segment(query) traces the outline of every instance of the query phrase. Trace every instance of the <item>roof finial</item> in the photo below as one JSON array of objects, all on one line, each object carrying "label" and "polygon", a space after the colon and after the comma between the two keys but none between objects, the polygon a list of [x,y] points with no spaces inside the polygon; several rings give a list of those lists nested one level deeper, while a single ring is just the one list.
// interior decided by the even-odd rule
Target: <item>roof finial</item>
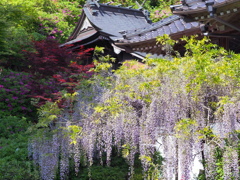
[{"label": "roof finial", "polygon": [[98,2],[100,1],[98,0],[87,0],[87,3],[90,5],[96,5],[99,9],[100,6]]},{"label": "roof finial", "polygon": [[205,3],[207,7],[207,9],[210,14],[210,16],[211,18],[215,16],[214,15],[215,11],[214,13],[215,10],[213,6],[214,4],[214,0],[209,0],[205,1]]}]

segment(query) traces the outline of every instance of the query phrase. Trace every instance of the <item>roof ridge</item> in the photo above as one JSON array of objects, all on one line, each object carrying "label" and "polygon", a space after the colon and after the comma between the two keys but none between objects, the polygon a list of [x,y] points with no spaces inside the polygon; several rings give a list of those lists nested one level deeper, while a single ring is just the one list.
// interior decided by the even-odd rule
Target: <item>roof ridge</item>
[{"label": "roof ridge", "polygon": [[90,7],[94,5],[95,5],[99,8],[101,6],[109,7],[118,9],[122,9],[132,11],[134,11],[143,12],[148,10],[142,9],[134,9],[130,8],[133,6],[126,7],[122,7],[119,3],[119,5],[111,5],[107,3],[98,3],[98,1],[96,0],[88,0],[85,4],[84,6],[86,6]]},{"label": "roof ridge", "polygon": [[152,22],[150,18],[150,12],[148,10],[140,8],[138,9],[132,9],[131,6],[127,7],[121,7],[121,5],[109,5],[108,3],[102,4],[104,3],[98,3],[98,0],[87,0],[87,1],[84,6],[84,8],[86,8],[90,10],[93,16],[94,15],[95,15],[99,12],[97,11],[101,12],[103,9],[106,10],[105,8],[109,8],[107,10],[111,11],[116,10],[120,13],[122,11],[127,12],[127,14],[140,13],[141,13],[143,17],[147,20],[147,22],[151,23]]}]

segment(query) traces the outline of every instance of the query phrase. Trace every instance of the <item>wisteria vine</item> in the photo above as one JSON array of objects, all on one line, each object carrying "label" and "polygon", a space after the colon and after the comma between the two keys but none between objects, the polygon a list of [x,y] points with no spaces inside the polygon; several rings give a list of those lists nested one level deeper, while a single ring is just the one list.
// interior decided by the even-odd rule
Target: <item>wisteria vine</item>
[{"label": "wisteria vine", "polygon": [[[160,151],[164,159],[161,171],[157,174],[157,178],[170,180],[175,179],[189,180],[203,175],[207,179],[214,179],[219,176],[215,170],[222,170],[224,179],[239,179],[239,141],[240,119],[239,112],[240,108],[239,93],[239,71],[235,67],[238,62],[231,57],[223,57],[210,46],[208,50],[204,48],[184,58],[177,58],[171,61],[167,60],[147,60],[146,64],[137,69],[131,69],[132,65],[136,65],[137,62],[128,62],[127,66],[123,66],[113,74],[103,70],[96,73],[92,79],[85,81],[79,89],[73,109],[75,110],[70,115],[66,109],[54,127],[59,130],[50,138],[43,140],[34,139],[29,146],[30,155],[40,167],[42,179],[47,180],[54,179],[59,167],[60,179],[67,179],[69,172],[69,159],[74,160],[76,174],[81,173],[80,165],[81,159],[85,159],[85,163],[90,167],[93,163],[93,159],[98,159],[101,164],[111,165],[111,158],[113,147],[117,149],[125,157],[130,167],[129,178],[130,180],[134,172],[134,163],[135,155],[139,154],[142,163],[144,178],[151,176],[149,172],[152,166],[154,151]],[[217,159],[217,151],[221,151],[222,155]],[[106,154],[106,162],[103,162],[103,154]],[[196,164],[200,164],[198,168],[196,173]],[[75,132],[73,127],[79,127]],[[218,57],[218,62],[214,60]],[[227,52],[221,49],[219,51]]]}]

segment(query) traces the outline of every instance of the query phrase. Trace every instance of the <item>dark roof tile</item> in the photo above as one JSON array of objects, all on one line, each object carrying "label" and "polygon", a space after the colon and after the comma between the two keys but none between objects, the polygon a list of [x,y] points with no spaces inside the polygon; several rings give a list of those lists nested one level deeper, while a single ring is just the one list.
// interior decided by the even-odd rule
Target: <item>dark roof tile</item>
[{"label": "dark roof tile", "polygon": [[158,36],[162,36],[164,34],[164,30],[161,28],[160,28],[156,31],[158,32]]},{"label": "dark roof tile", "polygon": [[[186,14],[187,11],[192,11],[200,9],[202,10],[203,9],[207,10],[206,2],[207,2],[206,0],[202,1],[203,0],[183,0],[182,3],[182,5],[176,5],[171,6],[173,11],[174,12],[178,14],[181,14],[176,12],[181,12],[185,14]],[[214,4],[213,6],[218,6],[219,4],[228,3],[232,3],[240,0],[213,0]]]},{"label": "dark roof tile", "polygon": [[192,27],[190,23],[186,23],[183,19],[180,19],[180,20],[185,28],[186,29],[191,29],[191,27]]},{"label": "dark roof tile", "polygon": [[220,3],[227,1],[225,0],[215,0],[215,2]]},{"label": "dark roof tile", "polygon": [[199,22],[191,22],[191,25],[194,27],[199,27]]},{"label": "dark roof tile", "polygon": [[163,26],[164,34],[171,34],[171,32],[169,26]]},{"label": "dark roof tile", "polygon": [[155,30],[152,34],[152,36],[153,38],[158,36],[158,32],[156,31]]},{"label": "dark roof tile", "polygon": [[146,33],[150,31],[152,31],[164,26],[169,24],[173,22],[178,19],[180,19],[180,17],[176,15],[172,15],[174,16],[171,16],[160,21],[153,24],[149,24],[145,27],[137,30],[135,31],[127,31],[127,32],[126,36],[129,37],[136,36],[137,34],[141,34]]},{"label": "dark roof tile", "polygon": [[152,23],[150,22],[149,22],[148,18],[145,13],[145,11],[135,9],[131,9],[122,7],[112,6],[104,4],[101,4],[95,5],[96,3],[91,1],[86,4],[84,8],[84,11],[88,19],[89,19],[93,26],[95,26],[99,31],[104,33],[107,34],[118,37],[122,37],[121,31],[125,30],[132,31],[136,29],[143,28]]},{"label": "dark roof tile", "polygon": [[[125,44],[127,41],[131,43],[136,42],[142,42],[146,40],[154,39],[158,36],[163,36],[161,35],[166,34],[173,35],[186,30],[194,29],[199,28],[200,31],[200,23],[198,22],[185,22],[184,19],[178,16],[174,16],[174,19],[175,20],[171,20],[172,18],[168,18],[167,21],[163,20],[159,22],[145,28],[142,31],[138,30],[137,33],[133,34],[132,33],[129,37],[127,33],[127,39],[124,40]],[[153,29],[153,25],[154,26],[154,30],[149,31],[149,29]]]},{"label": "dark roof tile", "polygon": [[182,20],[177,20],[175,21],[174,22],[174,23],[176,26],[179,32],[180,31],[184,31],[185,29],[184,24],[180,21]]},{"label": "dark roof tile", "polygon": [[170,24],[169,25],[169,26],[171,33],[177,33],[178,31],[178,30],[174,22]]}]

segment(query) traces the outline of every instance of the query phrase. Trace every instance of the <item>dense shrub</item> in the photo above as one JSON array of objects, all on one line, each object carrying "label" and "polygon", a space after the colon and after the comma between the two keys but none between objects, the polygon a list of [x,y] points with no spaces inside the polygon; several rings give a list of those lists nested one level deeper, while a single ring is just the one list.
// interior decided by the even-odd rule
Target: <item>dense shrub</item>
[{"label": "dense shrub", "polygon": [[30,115],[36,113],[36,109],[31,103],[31,98],[40,99],[39,103],[34,105],[40,106],[46,102],[44,101],[55,101],[57,98],[56,93],[64,89],[72,93],[74,92],[74,88],[79,82],[78,76],[87,77],[92,75],[87,72],[94,66],[92,64],[88,65],[82,65],[80,64],[89,51],[94,49],[80,49],[78,53],[75,54],[65,48],[60,48],[58,43],[53,40],[46,40],[44,41],[38,41],[34,42],[34,46],[35,50],[29,51],[25,50],[23,51],[26,58],[23,69],[26,72],[16,72],[8,70],[4,70],[0,76],[0,105],[3,115]]},{"label": "dense shrub", "polygon": [[26,118],[20,118],[16,116],[4,116],[0,118],[0,174],[0,180],[20,180],[24,179],[29,180],[34,180],[32,179],[38,180],[39,178],[38,172],[31,160],[28,159],[28,142],[29,134],[26,134],[26,131],[29,125],[27,122]]},{"label": "dense shrub", "polygon": [[26,73],[20,72],[7,71],[3,71],[0,75],[0,105],[1,111],[2,109],[1,115],[18,115],[18,116],[31,114],[32,111],[34,111],[34,107],[31,105],[30,100],[28,97],[31,91],[31,84],[33,80],[31,75]]},{"label": "dense shrub", "polygon": [[9,138],[13,136],[14,134],[19,133],[25,132],[29,124],[26,119],[27,118],[23,118],[25,117],[20,118],[16,116],[4,116],[0,118],[0,137]]},{"label": "dense shrub", "polygon": [[[36,113],[36,108],[32,102],[33,98],[43,98],[51,101],[54,97],[54,93],[59,92],[62,88],[58,84],[55,79],[51,78],[45,79],[38,79],[32,75],[28,73],[21,72],[17,72],[6,70],[4,70],[0,76],[0,93],[1,91],[0,98],[0,107],[2,110],[0,116],[5,115],[16,115],[20,117],[23,116],[29,116],[34,117]],[[37,121],[37,118],[32,120]]]},{"label": "dense shrub", "polygon": [[84,72],[85,69],[81,66],[79,65],[84,62],[84,59],[93,48],[86,49],[86,50],[82,47],[79,49],[74,53],[70,50],[66,49],[69,47],[60,47],[60,44],[55,40],[48,39],[46,40],[38,41],[34,41],[33,44],[34,49],[31,51],[23,50],[26,59],[25,62],[25,66],[24,70],[36,76],[39,76],[40,78],[45,77],[50,77],[58,73],[67,73],[67,75],[71,75],[71,73],[79,73]]}]

